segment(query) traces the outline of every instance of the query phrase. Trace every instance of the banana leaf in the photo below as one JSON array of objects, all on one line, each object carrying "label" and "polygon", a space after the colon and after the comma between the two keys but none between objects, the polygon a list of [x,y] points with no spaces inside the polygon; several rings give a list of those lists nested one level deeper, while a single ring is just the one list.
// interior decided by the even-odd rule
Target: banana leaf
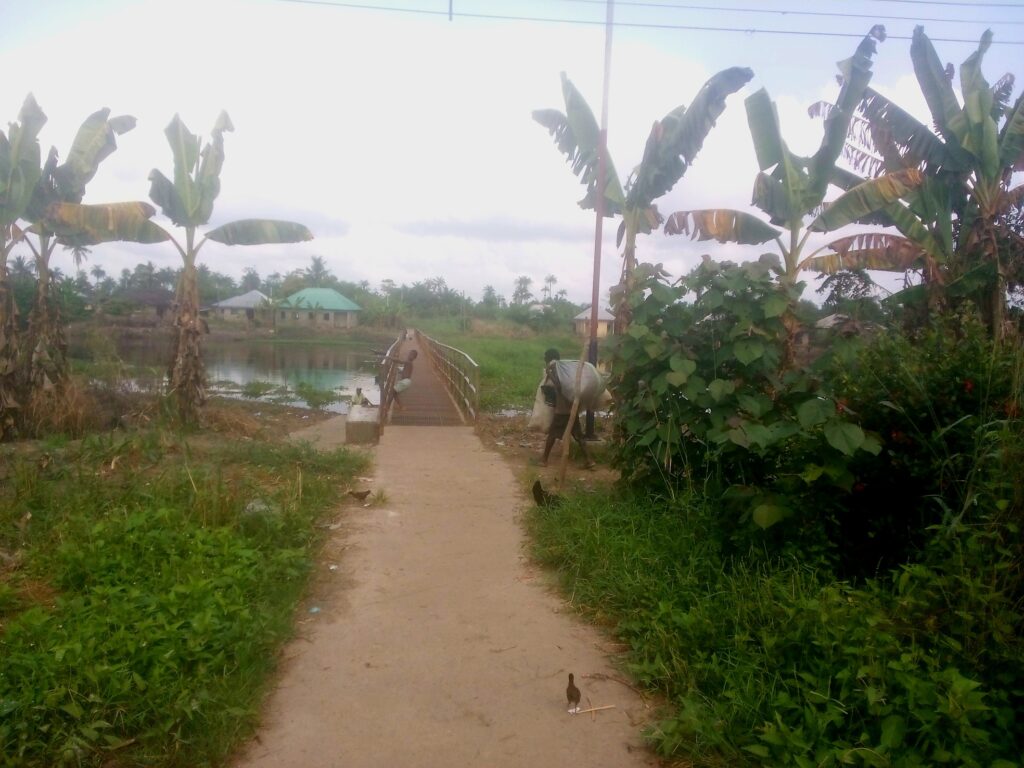
[{"label": "banana leaf", "polygon": [[168,233],[150,220],[155,213],[155,209],[146,202],[130,202],[90,205],[62,202],[50,204],[39,223],[42,228],[55,234],[61,244],[70,247],[84,247],[112,241],[125,241],[149,244],[166,241],[170,238]]},{"label": "banana leaf", "polygon": [[706,138],[725,108],[727,96],[737,91],[753,78],[753,71],[748,68],[734,67],[716,73],[702,87],[689,106],[679,106],[654,125],[647,141],[643,157],[627,194],[627,206],[633,208],[644,207],[668,192],[682,177],[699,152]]},{"label": "banana leaf", "polygon": [[856,222],[877,211],[882,210],[897,202],[922,183],[924,176],[918,169],[907,169],[865,181],[846,192],[834,201],[808,225],[809,230],[821,232],[833,231],[849,224]]},{"label": "banana leaf", "polygon": [[[174,166],[174,178],[173,185],[180,203],[180,210],[175,210],[176,216],[172,216],[166,208],[163,212],[179,226],[195,226],[199,223],[194,219],[200,203],[200,193],[192,176],[196,169],[200,158],[201,143],[199,137],[189,131],[179,116],[175,114],[165,132],[172,151]],[[151,198],[163,208],[163,203],[150,194]],[[154,181],[152,172],[149,181]]]},{"label": "banana leaf", "polygon": [[38,134],[47,119],[31,94],[26,97],[19,114],[18,122],[10,124],[6,135],[0,130],[0,228],[6,228],[22,217],[31,200],[40,176],[41,150],[38,141]]},{"label": "banana leaf", "polygon": [[206,235],[206,239],[228,245],[251,245],[292,243],[312,240],[313,236],[309,229],[301,224],[284,221],[261,219],[247,219],[229,223],[210,231]]},{"label": "banana leaf", "polygon": [[107,107],[90,115],[79,128],[65,162],[54,170],[54,175],[61,202],[80,203],[85,194],[85,187],[97,172],[99,164],[117,148],[115,136],[133,129],[136,123],[135,118],[130,116],[109,117],[110,111]]},{"label": "banana leaf", "polygon": [[[551,133],[560,152],[566,156],[574,173],[587,188],[587,194],[578,204],[585,209],[594,209],[596,202],[597,174],[598,168],[600,129],[591,109],[582,96],[566,75],[562,73],[563,96],[566,109],[565,113],[550,109],[534,111],[531,116]],[[610,157],[606,157],[605,216],[621,215],[625,198],[622,185]]]},{"label": "banana leaf", "polygon": [[781,237],[781,232],[765,223],[760,219],[748,213],[726,209],[706,209],[702,210],[681,211],[670,214],[665,223],[664,232],[669,235],[689,234],[694,239],[702,241],[713,240],[722,243],[735,243],[747,245],[760,244]]},{"label": "banana leaf", "polygon": [[865,269],[892,272],[903,272],[923,265],[927,257],[923,250],[915,243],[906,238],[880,233],[863,233],[832,241],[824,247],[831,252],[821,255],[812,255],[801,262],[798,269],[807,269],[823,274],[834,274],[842,270]]}]

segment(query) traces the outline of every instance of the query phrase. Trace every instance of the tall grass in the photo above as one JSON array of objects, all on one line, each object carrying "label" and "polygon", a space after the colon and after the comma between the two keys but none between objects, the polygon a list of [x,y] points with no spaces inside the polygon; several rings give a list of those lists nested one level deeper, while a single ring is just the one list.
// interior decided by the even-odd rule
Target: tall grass
[{"label": "tall grass", "polygon": [[205,436],[187,442],[172,433],[154,430],[131,434],[97,436],[41,454],[13,456],[0,496],[0,550],[18,553],[17,566],[6,573],[0,603],[0,766],[101,765],[201,766],[219,764],[253,727],[260,697],[283,641],[290,634],[294,607],[305,586],[318,541],[317,520],[334,501],[336,488],[362,469],[365,459],[345,451],[318,454],[309,447]]},{"label": "tall grass", "polygon": [[[637,498],[598,498],[587,494],[557,506],[532,509],[527,518],[538,560],[557,569],[564,590],[580,611],[613,629],[630,647],[628,667],[637,679],[666,698],[671,707],[648,735],[661,754],[689,759],[694,765],[897,766],[949,765],[1006,768],[1017,765],[1024,737],[1019,718],[1024,652],[1020,635],[1019,578],[1012,573],[1015,524],[996,521],[960,540],[948,539],[933,566],[915,565],[857,588],[835,580],[830,572],[790,560],[726,559],[711,536],[713,509],[693,498],[664,504]],[[985,551],[1005,553],[988,562]],[[988,550],[982,544],[994,538],[996,547]]]}]

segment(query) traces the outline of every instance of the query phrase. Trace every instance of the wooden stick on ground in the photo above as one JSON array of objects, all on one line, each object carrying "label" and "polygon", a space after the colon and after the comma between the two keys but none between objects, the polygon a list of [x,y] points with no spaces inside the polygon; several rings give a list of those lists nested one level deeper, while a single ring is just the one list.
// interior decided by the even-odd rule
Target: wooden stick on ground
[{"label": "wooden stick on ground", "polygon": [[578,711],[574,714],[583,714],[591,712],[595,712],[605,710],[616,708],[616,705],[603,705],[605,706],[592,707]]}]

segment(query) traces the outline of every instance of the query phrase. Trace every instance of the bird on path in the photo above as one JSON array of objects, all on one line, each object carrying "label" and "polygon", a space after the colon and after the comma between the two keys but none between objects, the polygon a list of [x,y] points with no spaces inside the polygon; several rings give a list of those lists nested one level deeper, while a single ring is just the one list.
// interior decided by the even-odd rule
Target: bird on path
[{"label": "bird on path", "polygon": [[539,479],[532,485],[532,491],[533,497],[537,506],[553,506],[559,504],[563,500],[561,496],[548,492],[543,488]]},{"label": "bird on path", "polygon": [[371,492],[371,490],[364,490],[362,491],[349,491],[348,494],[359,501],[365,501]]},{"label": "bird on path", "polygon": [[566,692],[567,699],[569,708],[568,712],[574,714],[578,712],[581,698],[581,693],[574,683],[574,675],[569,672],[569,680]]}]

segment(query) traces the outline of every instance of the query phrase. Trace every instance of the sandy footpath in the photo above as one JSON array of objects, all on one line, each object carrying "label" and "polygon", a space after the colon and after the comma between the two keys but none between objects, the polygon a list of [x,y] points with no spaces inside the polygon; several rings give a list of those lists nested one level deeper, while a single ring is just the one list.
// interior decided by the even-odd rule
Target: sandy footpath
[{"label": "sandy footpath", "polygon": [[[484,448],[470,427],[392,427],[375,450],[375,488],[387,494],[384,503],[365,507],[350,503],[324,552],[328,562],[339,565],[317,592],[316,614],[302,607],[299,635],[287,648],[279,682],[265,707],[262,730],[233,765],[241,767],[314,768],[513,766],[524,768],[657,765],[638,735],[652,712],[628,686],[603,676],[620,677],[609,660],[610,641],[568,613],[523,554],[523,535],[516,518],[525,503],[508,464]],[[568,672],[574,672],[586,705],[615,707],[589,715],[568,715],[564,694]]]}]

